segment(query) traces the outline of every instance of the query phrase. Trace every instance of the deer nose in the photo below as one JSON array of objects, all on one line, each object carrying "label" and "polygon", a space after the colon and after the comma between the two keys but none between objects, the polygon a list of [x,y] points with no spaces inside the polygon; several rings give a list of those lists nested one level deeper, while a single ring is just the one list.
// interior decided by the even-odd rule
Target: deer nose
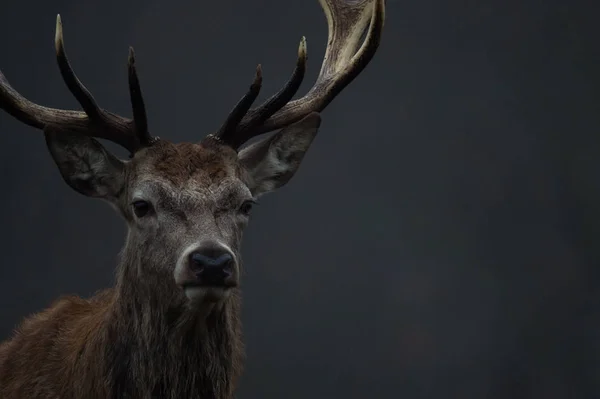
[{"label": "deer nose", "polygon": [[212,247],[198,249],[189,254],[189,265],[192,272],[202,285],[224,285],[227,279],[232,276],[234,269],[234,259],[232,254],[224,248]]}]

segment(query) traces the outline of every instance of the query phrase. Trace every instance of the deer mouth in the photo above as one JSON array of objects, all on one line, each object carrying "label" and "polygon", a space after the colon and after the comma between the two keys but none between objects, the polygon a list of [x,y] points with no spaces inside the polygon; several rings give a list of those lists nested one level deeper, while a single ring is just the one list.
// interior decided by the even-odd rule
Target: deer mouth
[{"label": "deer mouth", "polygon": [[221,302],[227,299],[230,295],[230,291],[238,285],[237,279],[232,277],[224,279],[214,280],[206,279],[208,280],[199,279],[191,277],[193,278],[187,278],[182,281],[178,281],[177,284],[182,290],[188,300],[194,303],[212,303]]},{"label": "deer mouth", "polygon": [[221,302],[227,299],[231,293],[231,289],[237,286],[236,282],[228,279],[228,280],[217,283],[213,283],[196,281],[192,281],[182,284],[181,287],[188,300],[195,302],[205,302],[212,303]]},{"label": "deer mouth", "polygon": [[221,302],[229,297],[231,289],[237,285],[233,283],[223,284],[209,284],[193,282],[193,283],[182,284],[182,288],[186,297],[190,300],[196,302]]},{"label": "deer mouth", "polygon": [[184,290],[189,289],[216,289],[227,290],[236,287],[237,285],[235,282],[231,281],[222,282],[218,283],[213,283],[199,282],[193,281],[195,282],[190,282],[181,284],[181,286]]}]

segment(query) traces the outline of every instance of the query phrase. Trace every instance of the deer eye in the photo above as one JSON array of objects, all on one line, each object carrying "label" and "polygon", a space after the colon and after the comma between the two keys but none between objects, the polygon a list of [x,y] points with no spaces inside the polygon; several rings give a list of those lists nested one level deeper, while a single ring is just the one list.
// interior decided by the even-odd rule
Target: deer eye
[{"label": "deer eye", "polygon": [[253,207],[256,202],[253,200],[246,200],[240,207],[239,212],[244,215],[247,216],[249,215]]},{"label": "deer eye", "polygon": [[132,205],[133,209],[136,216],[139,218],[143,217],[148,214],[151,208],[151,206],[147,201],[141,200],[137,200],[132,203]]}]

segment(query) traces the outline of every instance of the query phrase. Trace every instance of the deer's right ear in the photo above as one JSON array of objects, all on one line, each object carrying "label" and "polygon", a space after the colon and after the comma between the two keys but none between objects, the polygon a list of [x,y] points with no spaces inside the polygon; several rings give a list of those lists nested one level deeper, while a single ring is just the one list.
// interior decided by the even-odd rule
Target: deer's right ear
[{"label": "deer's right ear", "polygon": [[124,182],[124,163],[106,150],[96,139],[79,134],[74,134],[67,131],[61,131],[47,128],[44,132],[48,148],[66,183],[77,192],[90,197],[101,198],[112,202],[116,200],[123,188]]}]

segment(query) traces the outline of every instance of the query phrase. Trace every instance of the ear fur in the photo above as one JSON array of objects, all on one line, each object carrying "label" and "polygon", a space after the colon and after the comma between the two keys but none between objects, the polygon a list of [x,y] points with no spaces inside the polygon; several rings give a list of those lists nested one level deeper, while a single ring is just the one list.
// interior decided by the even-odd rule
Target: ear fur
[{"label": "ear fur", "polygon": [[78,192],[89,197],[100,198],[113,202],[117,199],[123,188],[124,180],[124,163],[106,150],[98,141],[93,138],[51,128],[47,128],[44,132],[47,146],[52,157],[58,167],[62,177],[69,186]]},{"label": "ear fur", "polygon": [[313,112],[302,119],[271,136],[261,140],[243,149],[239,154],[240,161],[248,173],[250,190],[255,197],[283,186],[291,179],[298,169],[305,155],[316,135],[321,122],[320,114]]}]

